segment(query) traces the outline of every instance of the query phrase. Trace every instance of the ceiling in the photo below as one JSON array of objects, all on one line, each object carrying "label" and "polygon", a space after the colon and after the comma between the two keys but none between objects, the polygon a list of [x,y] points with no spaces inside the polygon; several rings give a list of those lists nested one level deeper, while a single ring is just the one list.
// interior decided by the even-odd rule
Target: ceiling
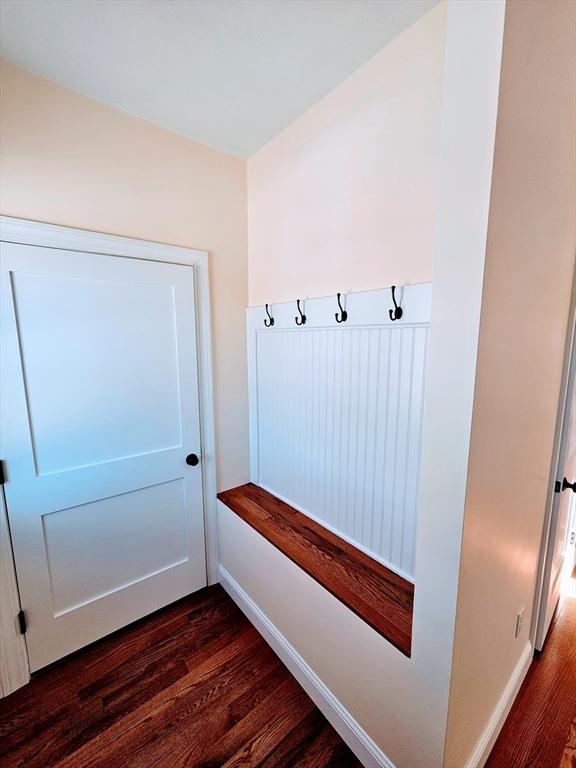
[{"label": "ceiling", "polygon": [[1,48],[4,59],[62,85],[238,157],[248,157],[436,4],[438,0],[1,0]]}]

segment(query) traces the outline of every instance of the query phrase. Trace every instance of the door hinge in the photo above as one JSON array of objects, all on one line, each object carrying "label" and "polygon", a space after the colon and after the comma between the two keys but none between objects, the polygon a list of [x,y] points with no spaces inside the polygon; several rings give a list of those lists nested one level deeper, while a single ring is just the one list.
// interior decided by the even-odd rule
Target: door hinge
[{"label": "door hinge", "polygon": [[27,630],[27,626],[25,614],[23,610],[20,610],[18,614],[17,615],[17,619],[19,627],[20,632],[21,634],[25,634]]},{"label": "door hinge", "polygon": [[4,462],[4,461],[0,459],[0,485],[4,485],[5,483]]},{"label": "door hinge", "polygon": [[560,493],[562,489],[562,485],[560,481],[556,480],[555,483],[554,492],[556,493]]}]

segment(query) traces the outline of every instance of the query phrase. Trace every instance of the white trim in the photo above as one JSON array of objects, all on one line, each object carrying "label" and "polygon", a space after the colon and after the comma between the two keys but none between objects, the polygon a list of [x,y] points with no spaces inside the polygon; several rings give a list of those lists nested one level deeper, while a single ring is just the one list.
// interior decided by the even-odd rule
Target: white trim
[{"label": "white trim", "polygon": [[202,258],[194,265],[196,301],[197,342],[202,459],[201,464],[203,480],[203,491],[207,579],[209,585],[218,582],[217,569],[219,561],[217,511],[216,454],[214,414],[211,319],[208,253],[204,253]]},{"label": "white trim", "polygon": [[553,556],[554,542],[551,542],[551,533],[559,499],[555,491],[556,481],[561,478],[563,455],[563,438],[565,430],[565,413],[570,393],[570,379],[576,376],[573,369],[576,365],[576,280],[573,280],[571,300],[565,346],[562,377],[559,397],[553,449],[550,469],[545,516],[542,532],[541,545],[530,632],[530,638],[537,650],[542,650],[546,636],[546,616],[548,605],[548,594],[543,592],[548,588],[548,579],[546,575],[551,566],[551,560]]},{"label": "white trim", "polygon": [[20,633],[16,621],[17,614],[20,610],[20,603],[4,496],[0,489],[0,697],[6,696],[29,682],[30,676],[26,644],[24,638]]},{"label": "white trim", "polygon": [[532,662],[533,656],[533,647],[531,642],[527,642],[518,662],[489,720],[464,768],[482,768],[487,760],[512,706]]},{"label": "white trim", "polygon": [[[209,254],[204,251],[55,225],[0,215],[0,241],[83,252],[187,265],[194,268],[197,323],[199,393],[204,517],[206,544],[207,583],[213,583],[217,580],[218,548],[216,495],[216,454],[214,430],[211,319],[209,280]],[[26,650],[22,656],[21,649],[25,645],[15,626],[0,623],[0,674],[4,695],[29,681],[29,669]],[[4,569],[15,571],[7,527],[0,525],[0,550]],[[9,578],[3,578],[0,598],[9,606],[9,610],[13,615],[14,607],[8,598]]]},{"label": "white trim", "polygon": [[192,249],[125,237],[72,228],[6,216],[0,216],[0,240],[2,241],[84,252],[168,262],[194,266],[209,254],[205,251]]},{"label": "white trim", "polygon": [[394,764],[386,756],[330,691],[296,650],[222,565],[218,569],[219,581],[230,596],[237,604],[279,657],[334,728],[366,768],[395,768]]}]

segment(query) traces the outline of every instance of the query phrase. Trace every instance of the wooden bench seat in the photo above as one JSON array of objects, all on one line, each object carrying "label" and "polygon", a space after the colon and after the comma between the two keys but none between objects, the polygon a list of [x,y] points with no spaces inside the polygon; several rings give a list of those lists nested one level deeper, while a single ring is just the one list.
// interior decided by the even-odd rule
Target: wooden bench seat
[{"label": "wooden bench seat", "polygon": [[410,657],[411,643],[414,585],[286,503],[254,484],[250,483],[219,493],[217,498],[247,523],[403,653]]}]

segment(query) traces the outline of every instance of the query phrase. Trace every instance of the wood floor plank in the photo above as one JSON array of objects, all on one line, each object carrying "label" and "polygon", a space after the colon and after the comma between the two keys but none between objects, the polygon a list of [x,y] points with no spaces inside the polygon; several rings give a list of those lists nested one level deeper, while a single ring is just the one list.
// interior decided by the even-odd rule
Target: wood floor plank
[{"label": "wood floor plank", "polygon": [[346,747],[318,710],[316,708],[295,728],[285,738],[261,764],[259,768],[347,768],[351,766],[357,766],[356,758]]},{"label": "wood floor plank", "polygon": [[[2,751],[13,750],[30,768],[43,767],[44,754],[47,750],[60,757],[73,752],[80,744],[107,730],[128,712],[147,702],[155,693],[180,680],[188,671],[187,662],[201,663],[203,657],[210,656],[230,643],[238,633],[233,624],[226,625],[220,620],[241,615],[236,612],[212,612],[204,612],[188,623],[194,642],[186,635],[187,627],[180,624],[181,648],[178,647],[178,636],[173,637],[170,643],[165,643],[163,638],[156,637],[157,645],[149,646],[138,655],[127,658],[121,669],[121,675],[111,675],[109,671],[99,677],[95,666],[92,670],[93,686],[80,688],[76,697],[64,696],[66,712],[70,718],[70,723],[65,732],[61,732],[60,718],[54,718],[52,708],[62,695],[60,688],[55,693],[39,692],[31,707],[27,698],[21,703],[17,717],[28,717],[28,722],[12,729],[11,735],[2,740]],[[37,750],[33,737],[39,721],[45,723],[43,744]],[[162,663],[159,662],[158,647],[163,649]],[[101,666],[106,667],[108,656],[104,654]],[[75,678],[77,686],[84,679],[81,675]],[[205,624],[211,624],[212,631],[207,632]],[[77,666],[74,657],[71,661],[73,668]],[[54,735],[58,736],[57,743],[52,743]],[[151,658],[155,662],[152,669],[149,664]],[[135,667],[140,674],[134,674]],[[47,727],[50,720],[53,727]]]},{"label": "wood floor plank", "polygon": [[293,691],[283,693],[266,722],[257,733],[253,733],[245,741],[242,747],[223,764],[221,768],[239,768],[243,766],[259,766],[264,759],[272,752],[278,743],[284,739],[286,735],[299,725],[306,715],[313,709],[314,705],[301,688],[296,685]]},{"label": "wood floor plank", "polygon": [[569,737],[564,749],[559,768],[576,768],[576,714],[570,727]]},{"label": "wood floor plank", "polygon": [[[247,736],[253,738],[267,726],[271,715],[278,712],[279,708],[284,706],[286,700],[291,702],[294,696],[301,697],[304,693],[293,677],[289,676],[274,690],[270,691],[268,695],[219,739],[215,739],[208,749],[201,755],[200,759],[190,758],[184,765],[188,768],[220,768],[229,759],[240,752],[247,745]],[[302,717],[307,713],[303,712]]]},{"label": "wood floor plank", "polygon": [[256,485],[249,483],[219,494],[218,498],[259,533],[406,655],[410,657],[414,588],[412,584],[311,519]]},{"label": "wood floor plank", "polygon": [[124,763],[131,768],[146,768],[149,764],[174,768],[199,764],[203,756],[215,741],[233,728],[238,720],[232,708],[237,698],[244,699],[249,698],[260,675],[267,677],[272,670],[278,670],[278,660],[269,647],[259,645],[257,654],[245,654],[237,667],[223,672],[220,688],[210,690],[211,696],[207,699],[202,689],[193,690],[183,702],[165,718],[162,730],[162,739],[144,743],[133,757],[134,749],[123,749]]},{"label": "wood floor plank", "polygon": [[260,768],[287,768],[291,766],[298,766],[322,732],[326,723],[325,719],[315,707],[276,747],[261,764]]},{"label": "wood floor plank", "polygon": [[561,610],[557,615],[542,653],[536,656],[486,764],[486,768],[559,768],[570,732],[571,723],[576,716],[576,598],[567,598]]},{"label": "wood floor plank", "polygon": [[133,710],[68,757],[59,763],[60,768],[97,768],[103,751],[109,753],[114,759],[127,761],[130,756],[146,747],[156,736],[157,732],[163,733],[170,724],[185,719],[192,719],[192,715],[199,710],[226,685],[226,681],[241,673],[241,665],[260,644],[260,638],[254,636],[250,628],[245,628],[237,637],[196,669],[146,702],[146,704]]},{"label": "wood floor plank", "polygon": [[296,764],[298,768],[348,768],[356,765],[354,757],[341,741],[333,729],[326,723],[306,750],[299,758]]},{"label": "wood floor plank", "polygon": [[[289,766],[293,755],[305,761],[308,749],[315,749],[321,759],[317,741],[326,728],[336,766],[360,765],[278,658],[219,585],[204,590],[126,628],[38,673],[29,685],[0,701],[0,761],[3,768],[217,768],[234,759],[237,764],[255,766],[279,753],[274,766]],[[313,714],[313,733],[305,725]]]},{"label": "wood floor plank", "polygon": [[[74,703],[81,689],[107,677],[113,677],[120,668],[123,673],[134,658],[137,664],[143,664],[152,654],[165,655],[176,652],[183,645],[188,629],[198,646],[211,641],[211,635],[220,631],[220,627],[214,627],[212,617],[216,611],[221,613],[222,624],[235,622],[242,614],[219,587],[211,587],[199,593],[198,605],[188,606],[187,611],[178,603],[135,623],[120,631],[123,643],[118,643],[116,633],[68,657],[65,664],[59,663],[47,668],[34,678],[36,696],[30,701],[26,687],[9,697],[11,718],[17,719],[22,715],[22,726],[33,721],[32,715],[39,719],[67,701]],[[0,737],[7,722],[4,716],[4,702],[0,699]],[[70,687],[70,676],[74,677],[78,686]]]}]

